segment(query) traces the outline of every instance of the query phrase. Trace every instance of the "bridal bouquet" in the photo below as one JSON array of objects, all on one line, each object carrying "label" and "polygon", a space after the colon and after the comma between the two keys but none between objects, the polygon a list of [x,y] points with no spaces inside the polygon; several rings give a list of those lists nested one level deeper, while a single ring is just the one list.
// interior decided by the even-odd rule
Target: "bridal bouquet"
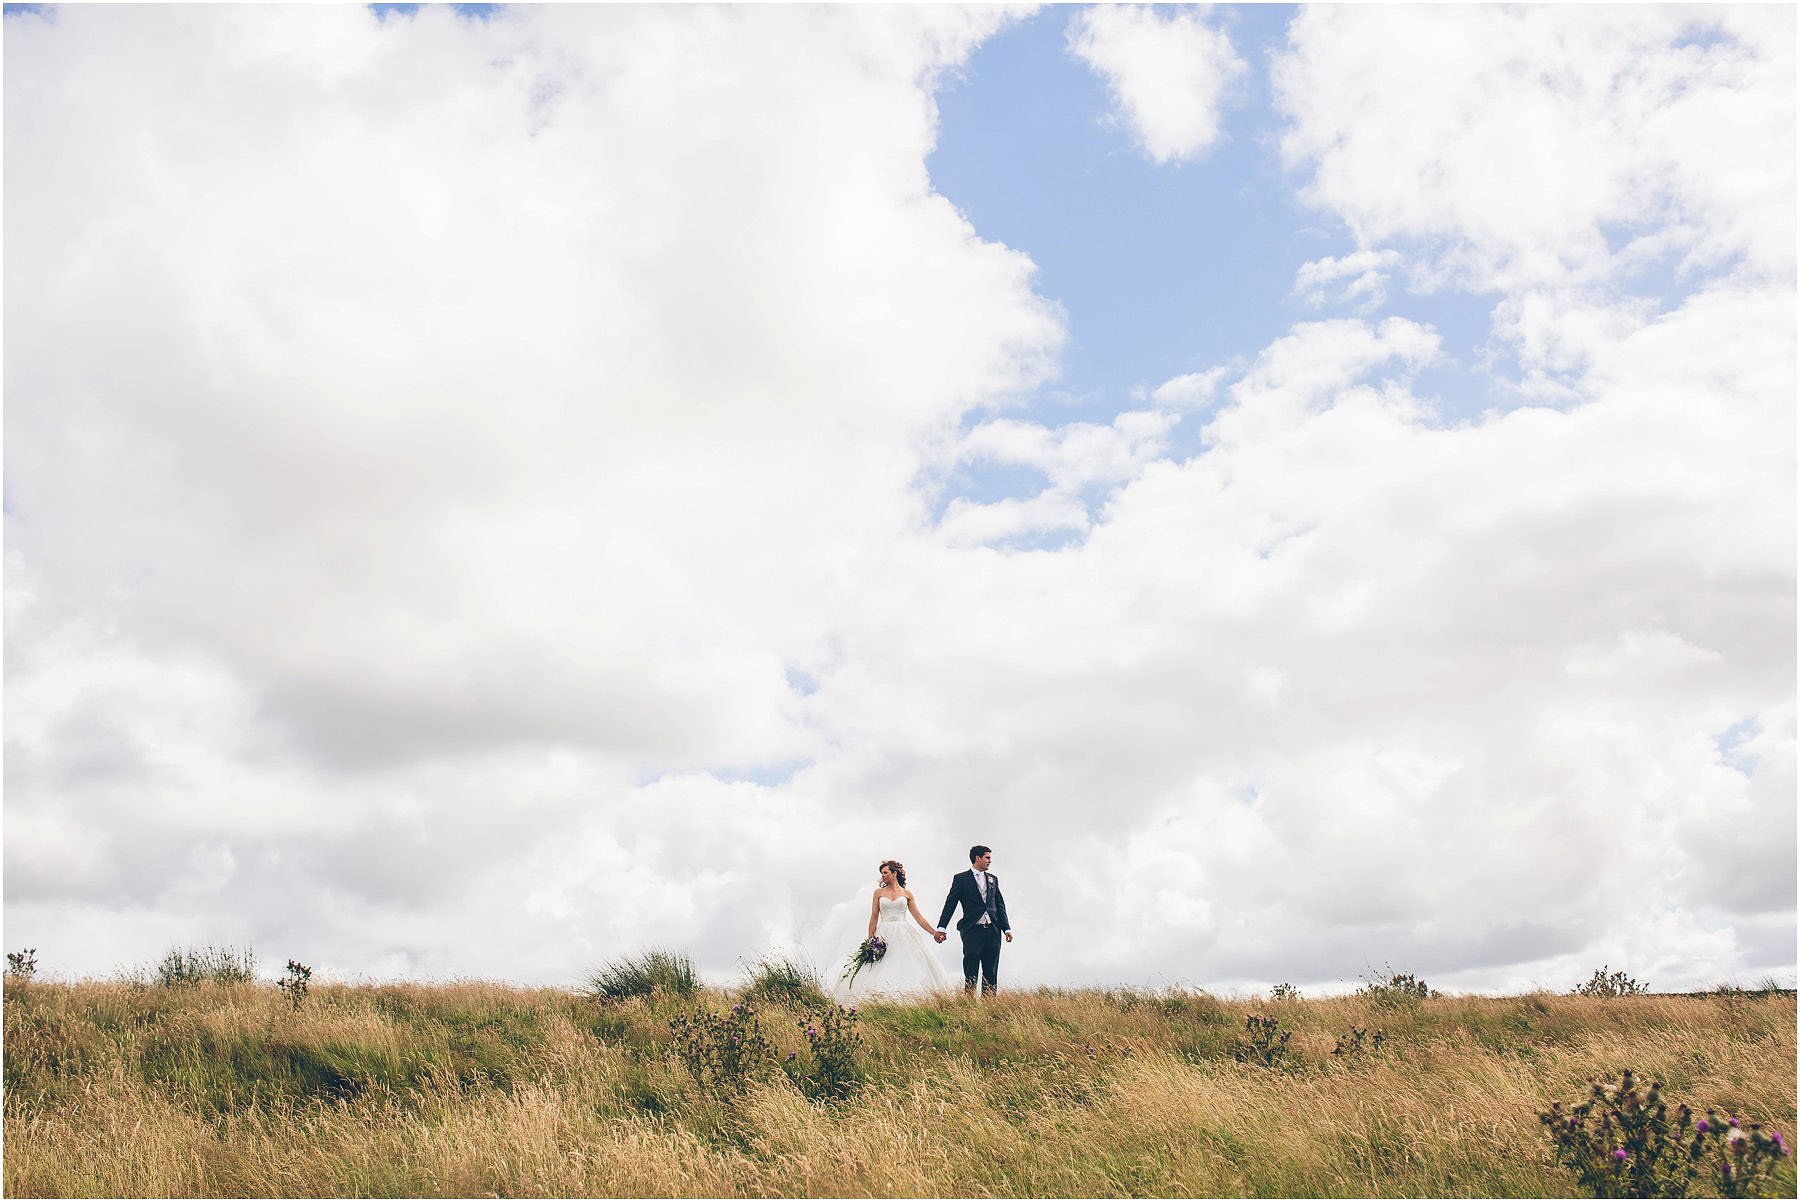
[{"label": "bridal bouquet", "polygon": [[856,976],[862,968],[883,958],[887,950],[887,942],[878,936],[871,936],[860,945],[847,962],[842,975],[846,985],[852,985]]}]

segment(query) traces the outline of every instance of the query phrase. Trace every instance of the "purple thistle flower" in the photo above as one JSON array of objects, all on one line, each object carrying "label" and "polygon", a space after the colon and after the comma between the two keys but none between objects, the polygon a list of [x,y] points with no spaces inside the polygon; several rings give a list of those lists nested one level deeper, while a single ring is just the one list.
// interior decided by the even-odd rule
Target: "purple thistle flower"
[{"label": "purple thistle flower", "polygon": [[1615,1161],[1622,1162],[1628,1159],[1628,1153],[1622,1148],[1614,1150],[1613,1157]]},{"label": "purple thistle flower", "polygon": [[1700,1119],[1696,1125],[1696,1130],[1702,1134],[1710,1130],[1710,1126],[1706,1119]]}]

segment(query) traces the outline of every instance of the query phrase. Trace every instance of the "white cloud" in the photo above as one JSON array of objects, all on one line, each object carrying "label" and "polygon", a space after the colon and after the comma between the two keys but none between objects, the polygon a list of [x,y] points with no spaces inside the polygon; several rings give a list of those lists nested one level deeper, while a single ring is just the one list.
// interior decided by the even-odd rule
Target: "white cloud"
[{"label": "white cloud", "polygon": [[1171,378],[1152,391],[1152,397],[1159,404],[1170,409],[1189,410],[1202,408],[1214,399],[1218,387],[1230,370],[1220,365],[1200,372],[1185,374]]},{"label": "white cloud", "polygon": [[956,461],[972,464],[988,462],[1034,468],[1046,477],[1046,485],[1036,496],[979,503],[960,496],[951,502],[939,524],[939,532],[950,545],[969,546],[1000,542],[1017,536],[1069,530],[1084,531],[1090,526],[1089,506],[1083,492],[1095,488],[1110,489],[1129,481],[1167,450],[1167,437],[1179,416],[1149,409],[1120,412],[1111,424],[1072,423],[1053,429],[1040,424],[1009,419],[991,421],[970,429],[952,454]]},{"label": "white cloud", "polygon": [[1353,301],[1366,308],[1378,307],[1385,299],[1385,287],[1390,269],[1400,258],[1397,251],[1388,249],[1359,251],[1340,257],[1325,257],[1304,263],[1296,274],[1294,291],[1312,305],[1321,306],[1327,303],[1327,287],[1348,279],[1336,299],[1341,303]]},{"label": "white cloud", "polygon": [[1156,163],[1198,158],[1220,138],[1220,114],[1237,83],[1247,74],[1247,65],[1235,54],[1228,35],[1208,25],[1199,14],[1187,9],[1164,19],[1148,6],[1109,5],[1084,8],[1068,25],[1068,48],[1108,82],[1116,109],[1129,123],[1143,151]]},{"label": "white cloud", "polygon": [[[746,768],[802,760],[817,742],[789,679],[829,659],[831,620],[870,558],[923,519],[910,484],[922,454],[976,405],[1000,403],[1045,373],[1062,333],[1023,256],[979,239],[923,170],[934,136],[930,83],[1002,19],[985,11],[515,9],[470,22],[440,8],[378,20],[365,9],[72,8],[50,22],[9,18],[8,584],[12,860],[59,861],[70,827],[98,831],[94,863],[63,877],[95,903],[138,900],[212,831],[239,838],[237,881],[270,879],[255,855],[282,856],[297,896],[369,896],[393,907],[441,892],[440,883],[516,869],[515,854],[581,807],[621,805],[635,776],[676,767]],[[574,757],[568,781],[526,767],[563,753]],[[21,871],[12,900],[37,898]]]},{"label": "white cloud", "polygon": [[1081,499],[1055,490],[1046,490],[1030,498],[1004,498],[992,502],[980,503],[958,498],[952,501],[939,523],[940,534],[948,544],[955,546],[974,546],[998,543],[1017,537],[1068,531],[1085,531],[1090,525],[1089,509]]},{"label": "white cloud", "polygon": [[1311,171],[1306,197],[1342,215],[1362,248],[1401,238],[1424,255],[1423,274],[1485,290],[1585,282],[1609,271],[1616,250],[1646,236],[1705,268],[1741,258],[1761,279],[1791,278],[1794,268],[1794,16],[1785,10],[1582,7],[1399,8],[1327,6],[1302,10],[1272,68],[1278,103],[1294,120],[1281,145],[1288,162]]},{"label": "white cloud", "polygon": [[[10,369],[10,540],[58,598],[116,594],[141,636],[170,649],[199,642],[257,681],[301,735],[365,758],[473,738],[551,737],[740,762],[791,755],[800,735],[784,717],[783,661],[805,657],[862,536],[907,528],[908,443],[1035,376],[1058,331],[1022,257],[977,239],[919,168],[933,133],[921,77],[941,64],[935,43],[975,19],[963,12],[919,16],[916,30],[862,29],[861,18],[550,10],[473,24],[433,10],[385,21],[350,10],[62,13],[54,26],[9,28],[18,59],[15,224],[14,278],[40,302],[13,308],[19,347]],[[806,70],[747,75],[742,65],[798,47]],[[109,63],[107,88],[69,85],[84,56]],[[729,612],[706,599],[721,585],[735,595]],[[682,71],[661,56],[679,40]]]},{"label": "white cloud", "polygon": [[[1749,225],[1792,162],[1737,131],[1702,154],[1732,186],[1673,176],[1666,245],[1697,257],[1743,252],[1678,304],[1651,309],[1605,291],[1636,254],[1587,254],[1612,209],[1579,200],[1511,224],[1461,185],[1471,167],[1365,66],[1393,13],[1301,14],[1283,87],[1314,80],[1340,104],[1294,113],[1314,193],[1368,238],[1317,272],[1418,271],[1501,293],[1498,319],[1563,391],[1559,403],[1446,427],[1416,381],[1444,352],[1428,322],[1367,314],[1273,330],[1234,367],[1179,376],[1115,421],[966,423],[1049,373],[1062,333],[1023,256],[982,241],[929,186],[933,74],[957,63],[996,18],[979,10],[527,9],[472,24],[435,9],[377,24],[360,9],[68,9],[54,25],[8,24],[7,925],[54,972],[99,972],[192,938],[248,941],[336,976],[471,974],[568,983],[597,961],[663,944],[690,949],[715,973],[777,941],[841,957],[827,932],[880,857],[905,859],[926,912],[971,841],[993,844],[1020,936],[1004,962],[1009,981],[1339,982],[1386,961],[1456,987],[1569,986],[1607,958],[1666,989],[1791,967],[1793,935],[1794,300],[1774,236]],[[1673,66],[1592,65],[1627,81],[1684,72],[1712,110],[1750,114],[1792,94],[1750,39],[1665,51]],[[1461,52],[1574,71],[1535,15],[1473,10]],[[930,512],[930,486],[967,465],[1032,469],[1046,480],[1037,496]],[[1527,98],[1521,138],[1560,104],[1581,149],[1606,106],[1585,82]],[[1382,171],[1443,162],[1443,204],[1413,210]],[[1621,179],[1659,161],[1661,133],[1596,160]],[[1052,552],[990,545],[1061,530],[1080,535]],[[1454,73],[1425,72],[1428,98],[1454,95]],[[1748,36],[1781,13],[1717,18]]]},{"label": "white cloud", "polygon": [[1153,411],[1128,411],[1118,414],[1111,424],[1072,423],[1052,429],[1035,423],[1003,419],[976,426],[964,437],[958,456],[964,459],[985,459],[1037,468],[1044,472],[1053,487],[1071,492],[1092,484],[1118,484],[1133,478],[1149,462],[1160,456],[1166,447],[1164,440],[1175,420],[1174,415]]},{"label": "white cloud", "polygon": [[1418,411],[1411,396],[1390,387],[1440,356],[1440,338],[1430,327],[1392,316],[1375,325],[1352,318],[1303,323],[1265,348],[1231,391],[1238,403],[1216,415],[1203,431],[1209,439],[1250,443],[1288,426],[1301,415],[1338,402],[1343,387],[1387,367],[1387,387],[1380,398],[1370,397],[1371,403],[1410,414]]},{"label": "white cloud", "polygon": [[1453,287],[1499,295],[1490,349],[1510,349],[1522,370],[1515,386],[1523,399],[1565,404],[1581,399],[1581,374],[1592,354],[1652,320],[1675,297],[1709,279],[1728,279],[1749,288],[1791,286],[1795,269],[1794,14],[1782,9],[1549,7],[1452,9],[1351,7],[1305,9],[1290,28],[1288,46],[1271,64],[1278,106],[1292,119],[1281,145],[1286,162],[1307,172],[1303,196],[1343,219],[1361,255],[1391,254],[1415,291]]},{"label": "white cloud", "polygon": [[[1695,299],[1642,338],[1660,353],[1620,345],[1595,371],[1592,400],[1567,412],[1530,409],[1444,429],[1405,379],[1434,349],[1432,334],[1410,323],[1316,322],[1271,345],[1231,388],[1200,456],[1148,465],[1079,541],[1053,553],[927,552],[889,566],[844,629],[848,668],[813,699],[845,753],[819,768],[833,790],[940,808],[1006,854],[1044,948],[1016,947],[1017,970],[1046,972],[1073,953],[1104,977],[1148,968],[1201,981],[1343,980],[1384,962],[1486,988],[1554,959],[1563,971],[1626,946],[1660,988],[1710,984],[1750,953],[1733,935],[1791,907],[1791,732],[1792,424],[1791,303],[1780,296]],[[1773,748],[1748,775],[1724,762],[1710,735],[1755,715]],[[1683,834],[1729,814],[1728,830],[1769,832],[1771,852]],[[1684,358],[1681,347],[1726,336],[1721,352]],[[1135,931],[1130,914],[1188,916]],[[877,733],[891,713],[909,714],[906,726]],[[1754,887],[1725,888],[1732,864]]]}]

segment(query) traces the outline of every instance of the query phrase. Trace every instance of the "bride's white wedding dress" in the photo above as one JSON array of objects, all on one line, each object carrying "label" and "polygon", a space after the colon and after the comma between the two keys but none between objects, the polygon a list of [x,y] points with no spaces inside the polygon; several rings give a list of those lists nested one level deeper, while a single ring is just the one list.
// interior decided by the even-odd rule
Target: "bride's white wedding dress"
[{"label": "bride's white wedding dress", "polygon": [[846,984],[841,973],[830,991],[834,1000],[845,1005],[877,1000],[904,1000],[951,988],[951,979],[937,959],[937,944],[911,919],[907,897],[879,898],[876,935],[887,943],[887,951],[881,960],[861,967],[852,983]]}]

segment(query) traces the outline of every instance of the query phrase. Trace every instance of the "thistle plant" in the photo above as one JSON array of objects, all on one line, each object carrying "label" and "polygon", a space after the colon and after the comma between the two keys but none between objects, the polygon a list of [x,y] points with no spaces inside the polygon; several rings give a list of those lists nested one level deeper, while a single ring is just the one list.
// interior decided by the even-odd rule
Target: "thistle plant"
[{"label": "thistle plant", "polygon": [[1760,1124],[1750,1123],[1747,1129],[1741,1127],[1735,1117],[1722,1118],[1710,1108],[1705,1117],[1695,1124],[1696,1134],[1689,1150],[1699,1167],[1699,1173],[1708,1193],[1716,1192],[1721,1197],[1744,1198],[1768,1196],[1775,1162],[1787,1156],[1788,1148],[1780,1131],[1763,1132]]},{"label": "thistle plant", "polygon": [[287,974],[278,980],[278,986],[287,997],[294,1009],[298,1010],[305,1000],[312,972],[311,968],[297,961],[290,959],[287,963]]},{"label": "thistle plant", "polygon": [[762,1034],[757,1020],[748,1003],[737,1003],[724,1016],[699,1007],[680,1015],[668,1025],[678,1054],[696,1081],[729,1097],[739,1095],[754,1080],[765,1074],[774,1061],[775,1046]]},{"label": "thistle plant", "polygon": [[1720,1118],[1713,1110],[1696,1122],[1689,1106],[1681,1105],[1671,1114],[1656,1080],[1643,1091],[1630,1070],[1624,1071],[1617,1085],[1593,1082],[1589,1099],[1566,1110],[1559,1101],[1538,1115],[1555,1147],[1556,1160],[1575,1173],[1579,1185],[1595,1197],[1685,1197],[1698,1184],[1703,1194],[1731,1197],[1761,1197],[1775,1162],[1786,1155],[1786,1144],[1778,1131],[1764,1135],[1758,1123],[1742,1129],[1735,1117]]},{"label": "thistle plant", "polygon": [[27,948],[20,952],[7,954],[7,974],[21,981],[30,981],[37,971],[36,948]]},{"label": "thistle plant", "polygon": [[1600,970],[1596,970],[1587,982],[1577,987],[1574,993],[1579,996],[1600,997],[1616,997],[1641,995],[1647,992],[1647,985],[1629,976],[1622,970],[1607,973],[1608,966],[1604,965]]},{"label": "thistle plant", "polygon": [[1302,993],[1293,984],[1286,982],[1276,984],[1270,991],[1270,1001],[1299,1001]]},{"label": "thistle plant", "polygon": [[1386,1039],[1384,1032],[1378,1028],[1371,1034],[1368,1029],[1352,1026],[1345,1035],[1339,1037],[1332,1051],[1332,1055],[1350,1057],[1379,1052]]},{"label": "thistle plant", "polygon": [[[802,1088],[815,1097],[831,1100],[847,1098],[860,1087],[863,1075],[856,1058],[863,1039],[856,1027],[857,1010],[827,1003],[822,1009],[811,1010],[797,1023],[810,1046],[813,1068],[811,1075],[796,1078]],[[795,1058],[790,1054],[788,1064],[792,1066]]]},{"label": "thistle plant", "polygon": [[1282,1030],[1278,1018],[1253,1015],[1246,1020],[1247,1044],[1237,1051],[1236,1058],[1242,1061],[1253,1061],[1272,1067],[1279,1065],[1286,1055],[1292,1032]]},{"label": "thistle plant", "polygon": [[1424,980],[1410,973],[1397,972],[1388,966],[1382,975],[1369,978],[1356,992],[1356,996],[1365,998],[1380,1007],[1392,1009],[1401,1006],[1412,1005],[1429,998],[1440,996],[1436,991],[1431,989]]}]

